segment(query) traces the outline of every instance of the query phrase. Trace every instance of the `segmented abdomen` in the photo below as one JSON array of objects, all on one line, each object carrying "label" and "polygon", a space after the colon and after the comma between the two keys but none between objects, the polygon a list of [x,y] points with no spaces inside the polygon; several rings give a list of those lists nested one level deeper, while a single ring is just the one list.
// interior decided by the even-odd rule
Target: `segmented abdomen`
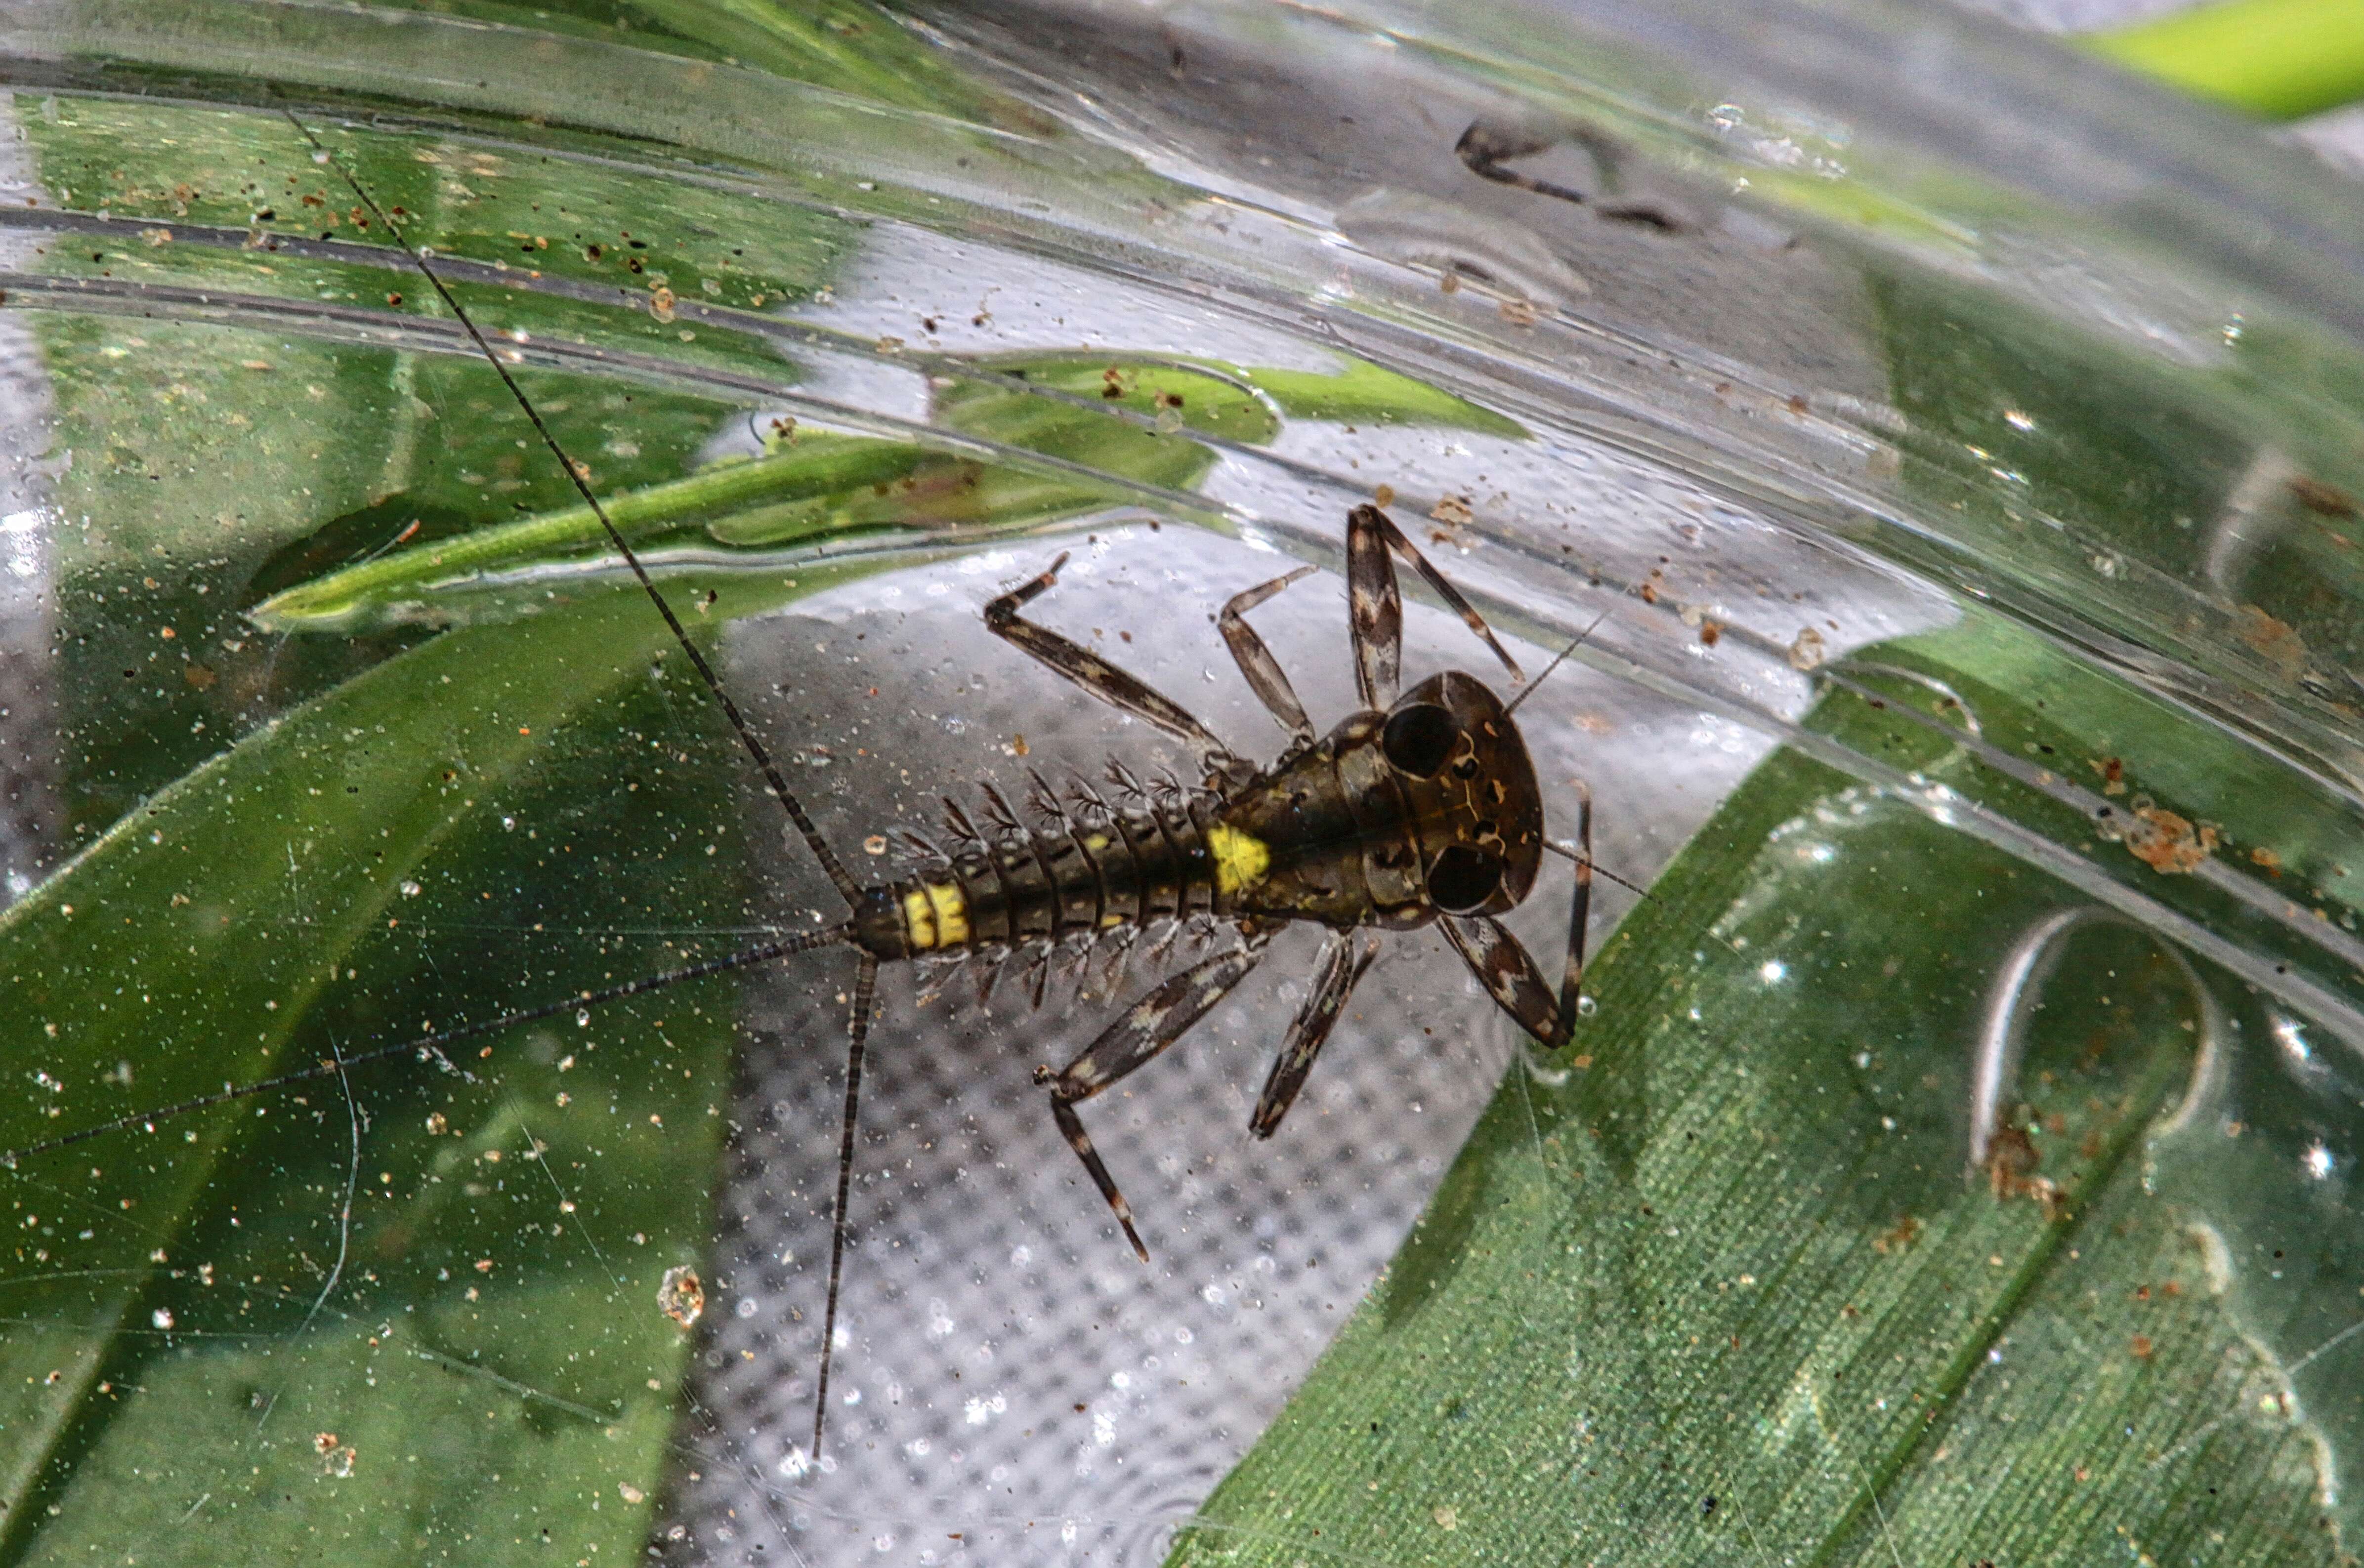
[{"label": "segmented abdomen", "polygon": [[867,891],[856,940],[882,959],[922,958],[1082,939],[1167,918],[1228,914],[1230,902],[1209,837],[1221,834],[1211,798],[1196,793],[1167,800],[1099,811],[1081,823],[1061,813],[1056,828],[1037,830],[1018,824],[997,797],[995,828],[979,834],[953,806],[951,823],[960,837],[950,851],[925,846],[932,860],[915,874]]}]

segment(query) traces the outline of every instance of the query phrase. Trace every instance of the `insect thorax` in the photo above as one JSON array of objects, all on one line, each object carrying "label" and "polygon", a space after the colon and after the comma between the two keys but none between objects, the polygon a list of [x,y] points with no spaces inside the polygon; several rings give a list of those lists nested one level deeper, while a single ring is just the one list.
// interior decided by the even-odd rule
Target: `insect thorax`
[{"label": "insect thorax", "polygon": [[1242,913],[1348,926],[1416,927],[1442,914],[1496,914],[1517,906],[1532,888],[1542,852],[1543,815],[1533,764],[1514,723],[1490,689],[1465,673],[1448,673],[1422,683],[1388,711],[1357,711],[1318,741],[1230,794],[1221,821],[1239,844],[1253,844],[1262,874],[1235,896]]}]

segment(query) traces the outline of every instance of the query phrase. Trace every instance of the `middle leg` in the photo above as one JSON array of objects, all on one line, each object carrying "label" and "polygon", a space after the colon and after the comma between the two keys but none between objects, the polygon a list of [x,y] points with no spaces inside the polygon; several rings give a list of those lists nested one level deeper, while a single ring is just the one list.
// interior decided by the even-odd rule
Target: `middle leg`
[{"label": "middle leg", "polygon": [[1277,1131],[1304,1084],[1320,1051],[1355,984],[1377,954],[1377,943],[1368,935],[1333,930],[1328,935],[1318,959],[1314,981],[1272,1064],[1250,1122],[1250,1131],[1259,1139],[1268,1139]]},{"label": "middle leg", "polygon": [[1219,627],[1244,678],[1280,724],[1291,732],[1293,746],[1310,745],[1316,733],[1285,672],[1254,628],[1244,618],[1245,612],[1261,605],[1317,569],[1309,564],[1232,596],[1219,615]]}]

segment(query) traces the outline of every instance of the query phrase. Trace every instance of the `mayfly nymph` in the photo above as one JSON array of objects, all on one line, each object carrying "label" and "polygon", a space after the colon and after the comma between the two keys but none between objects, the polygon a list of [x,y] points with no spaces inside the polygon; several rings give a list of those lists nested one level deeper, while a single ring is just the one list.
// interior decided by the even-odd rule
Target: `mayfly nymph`
[{"label": "mayfly nymph", "polygon": [[[1111,944],[1121,963],[1141,933],[1189,927],[1218,936],[1218,949],[1142,993],[1072,1062],[1035,1072],[1050,1113],[1142,1261],[1151,1257],[1132,1209],[1085,1127],[1080,1107],[1172,1046],[1259,964],[1275,932],[1296,921],[1324,929],[1310,985],[1277,1049],[1248,1123],[1258,1139],[1277,1131],[1377,945],[1376,932],[1437,926],[1497,1006],[1546,1048],[1566,1043],[1578,1016],[1591,873],[1589,795],[1581,797],[1573,851],[1548,840],[1534,767],[1508,703],[1476,675],[1448,670],[1403,687],[1399,558],[1466,622],[1516,682],[1525,677],[1480,615],[1378,506],[1356,506],[1347,516],[1344,555],[1357,708],[1322,735],[1246,615],[1316,569],[1306,565],[1232,596],[1216,619],[1242,676],[1289,738],[1277,759],[1259,767],[1234,752],[1199,719],[1143,682],[1020,612],[1054,587],[1066,557],[983,606],[987,627],[1067,681],[1191,748],[1200,765],[1196,780],[1147,785],[1111,763],[1108,794],[1078,778],[1063,796],[1038,774],[1027,821],[1003,794],[987,785],[982,825],[949,800],[945,842],[902,831],[912,866],[890,881],[859,883],[831,847],[588,484],[427,258],[405,245],[415,264],[494,368],[653,605],[791,824],[847,906],[840,922],[630,982],[379,1046],[7,1152],[6,1163],[90,1138],[402,1055],[437,1061],[452,1042],[827,947],[853,949],[845,1083],[811,1456],[819,1458],[843,1269],[864,1061],[881,965],[978,962],[985,985],[1010,961],[1030,961],[1036,1003],[1054,958]],[[1499,919],[1531,894],[1546,850],[1567,855],[1577,867],[1565,958],[1555,981]],[[704,1305],[696,1273],[669,1273],[660,1306],[686,1326]],[[398,242],[401,228],[315,141],[316,148]]]}]

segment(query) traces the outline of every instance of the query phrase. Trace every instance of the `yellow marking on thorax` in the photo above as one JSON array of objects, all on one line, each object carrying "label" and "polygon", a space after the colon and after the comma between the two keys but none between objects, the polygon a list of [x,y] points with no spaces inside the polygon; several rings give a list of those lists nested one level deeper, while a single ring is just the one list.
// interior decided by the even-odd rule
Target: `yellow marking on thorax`
[{"label": "yellow marking on thorax", "polygon": [[921,889],[906,894],[903,902],[909,946],[915,952],[965,943],[969,934],[965,901],[958,886],[948,884],[924,884]]},{"label": "yellow marking on thorax", "polygon": [[1234,894],[1263,880],[1270,865],[1270,849],[1265,841],[1243,830],[1219,824],[1207,829],[1206,843],[1214,860],[1218,890],[1226,895]]}]

